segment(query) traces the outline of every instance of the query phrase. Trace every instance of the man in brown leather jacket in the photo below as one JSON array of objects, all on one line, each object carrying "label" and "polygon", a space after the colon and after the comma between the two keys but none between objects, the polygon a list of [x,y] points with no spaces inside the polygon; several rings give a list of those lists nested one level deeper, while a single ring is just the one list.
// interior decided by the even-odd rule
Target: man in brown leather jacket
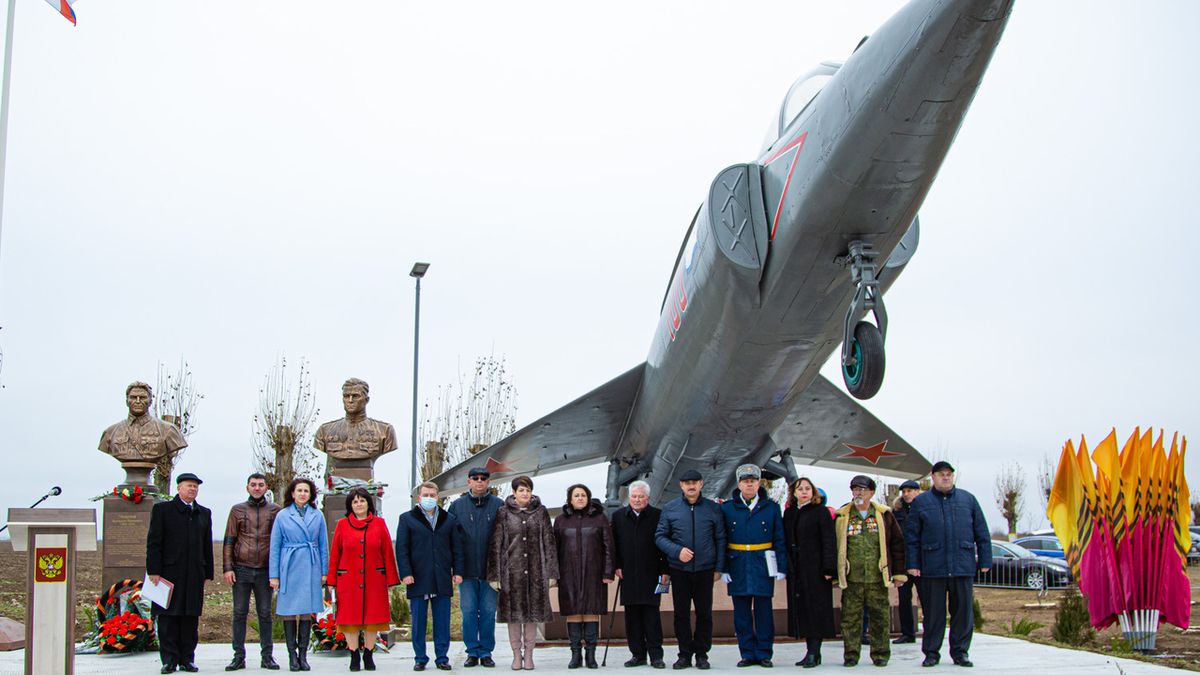
[{"label": "man in brown leather jacket", "polygon": [[245,638],[250,596],[253,591],[259,624],[258,628],[261,651],[261,665],[263,669],[276,670],[280,667],[272,658],[272,590],[269,584],[268,567],[271,531],[274,519],[282,507],[264,498],[268,489],[265,476],[259,472],[249,476],[246,489],[250,499],[232,506],[227,522],[223,543],[223,560],[224,580],[233,587],[233,601],[232,644],[235,658],[224,670],[231,671],[245,668]]}]

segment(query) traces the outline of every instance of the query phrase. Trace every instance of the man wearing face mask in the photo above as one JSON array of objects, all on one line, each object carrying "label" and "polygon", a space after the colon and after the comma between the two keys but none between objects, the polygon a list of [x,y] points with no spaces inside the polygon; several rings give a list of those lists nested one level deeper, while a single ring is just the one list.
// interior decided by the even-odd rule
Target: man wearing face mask
[{"label": "man wearing face mask", "polygon": [[429,660],[426,650],[426,623],[430,606],[433,613],[433,635],[436,667],[440,670],[451,670],[448,657],[451,603],[454,585],[463,583],[462,572],[465,566],[459,530],[455,516],[438,506],[438,486],[426,481],[418,489],[418,503],[408,512],[400,516],[396,536],[396,559],[402,583],[406,584],[412,615],[412,644],[415,658],[414,671],[424,671]]},{"label": "man wearing face mask", "polygon": [[886,666],[890,658],[888,588],[905,582],[905,547],[904,534],[890,509],[885,505],[871,501],[875,494],[876,483],[869,476],[857,475],[851,481],[852,501],[837,510],[834,528],[838,554],[838,584],[842,591],[842,632],[844,639],[844,666],[856,666],[860,657],[864,607],[869,615],[871,655],[874,666]]}]

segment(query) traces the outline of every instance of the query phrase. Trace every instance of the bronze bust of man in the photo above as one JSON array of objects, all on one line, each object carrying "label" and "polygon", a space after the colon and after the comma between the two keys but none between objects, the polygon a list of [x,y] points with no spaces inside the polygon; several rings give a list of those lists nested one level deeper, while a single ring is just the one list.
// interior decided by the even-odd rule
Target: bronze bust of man
[{"label": "bronze bust of man", "polygon": [[155,418],[148,413],[152,400],[152,390],[149,384],[135,381],[126,388],[126,402],[129,412],[128,418],[110,426],[103,432],[98,449],[124,462],[153,462],[163,456],[188,446],[179,430],[173,425]]},{"label": "bronze bust of man", "polygon": [[314,447],[337,460],[372,460],[397,448],[395,429],[391,424],[366,417],[366,406],[369,401],[369,385],[364,381],[353,377],[345,382],[342,388],[343,401],[346,417],[336,421],[324,423],[318,428],[314,440]]}]

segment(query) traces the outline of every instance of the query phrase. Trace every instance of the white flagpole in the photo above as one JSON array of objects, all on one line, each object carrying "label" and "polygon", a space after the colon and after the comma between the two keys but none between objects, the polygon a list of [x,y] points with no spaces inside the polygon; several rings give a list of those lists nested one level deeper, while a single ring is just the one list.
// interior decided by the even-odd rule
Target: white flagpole
[{"label": "white flagpole", "polygon": [[2,233],[7,137],[11,64],[16,0],[9,0],[8,7],[2,85],[0,91],[0,242],[2,242]]}]

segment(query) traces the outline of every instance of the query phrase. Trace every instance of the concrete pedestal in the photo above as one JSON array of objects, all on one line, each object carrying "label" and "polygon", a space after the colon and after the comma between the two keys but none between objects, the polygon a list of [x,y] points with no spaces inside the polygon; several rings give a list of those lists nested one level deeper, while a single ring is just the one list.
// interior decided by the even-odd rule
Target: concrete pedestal
[{"label": "concrete pedestal", "polygon": [[157,500],[147,497],[137,504],[114,495],[103,499],[103,559],[102,590],[106,590],[116,583],[125,579],[143,580],[145,574],[146,541],[149,527],[151,509]]}]

